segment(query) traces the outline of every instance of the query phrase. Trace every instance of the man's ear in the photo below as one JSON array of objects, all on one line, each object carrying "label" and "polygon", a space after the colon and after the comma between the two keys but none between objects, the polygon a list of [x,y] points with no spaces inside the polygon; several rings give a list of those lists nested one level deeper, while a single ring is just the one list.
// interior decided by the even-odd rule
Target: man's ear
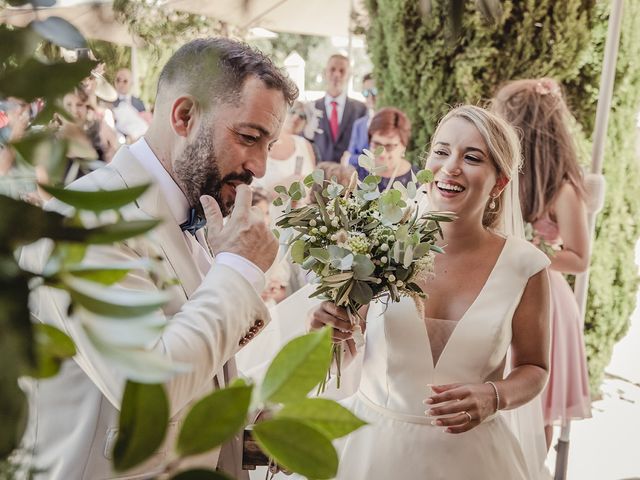
[{"label": "man's ear", "polygon": [[194,128],[198,117],[198,104],[192,96],[186,95],[176,99],[172,105],[170,116],[170,122],[172,128],[176,134],[183,137],[187,137]]}]

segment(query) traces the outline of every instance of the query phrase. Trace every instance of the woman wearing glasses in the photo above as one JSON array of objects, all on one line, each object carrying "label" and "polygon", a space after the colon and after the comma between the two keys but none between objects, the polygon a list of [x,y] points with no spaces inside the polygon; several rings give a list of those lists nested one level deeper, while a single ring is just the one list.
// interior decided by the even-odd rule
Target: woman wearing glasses
[{"label": "woman wearing glasses", "polygon": [[[382,147],[381,152],[376,157],[376,166],[386,166],[386,169],[377,174],[383,178],[378,186],[381,191],[386,189],[398,181],[405,185],[411,180],[413,167],[410,162],[405,159],[405,153],[411,134],[411,123],[405,113],[395,107],[385,107],[373,116],[368,130],[369,144],[369,150],[373,151]],[[362,167],[355,165],[361,180],[368,175],[368,171]]]}]

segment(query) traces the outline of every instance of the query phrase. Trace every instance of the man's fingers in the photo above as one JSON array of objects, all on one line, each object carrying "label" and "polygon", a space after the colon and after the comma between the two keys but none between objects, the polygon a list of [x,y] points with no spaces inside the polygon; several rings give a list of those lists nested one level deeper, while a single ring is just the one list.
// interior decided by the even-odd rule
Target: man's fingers
[{"label": "man's fingers", "polygon": [[209,231],[216,233],[218,233],[222,230],[223,224],[223,217],[220,208],[218,204],[214,198],[208,195],[204,195],[200,197],[200,201],[202,205],[206,220]]},{"label": "man's fingers", "polygon": [[251,189],[248,185],[244,184],[240,184],[236,186],[236,193],[233,211],[230,217],[243,216],[248,215],[250,211],[251,207],[252,197],[253,194]]}]

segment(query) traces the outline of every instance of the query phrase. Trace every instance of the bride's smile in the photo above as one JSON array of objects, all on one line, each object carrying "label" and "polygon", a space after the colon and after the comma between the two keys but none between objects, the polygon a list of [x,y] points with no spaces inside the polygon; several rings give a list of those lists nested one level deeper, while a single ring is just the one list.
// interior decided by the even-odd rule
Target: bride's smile
[{"label": "bride's smile", "polygon": [[498,178],[496,166],[487,152],[489,151],[480,133],[475,126],[466,120],[454,117],[443,123],[436,133],[431,151],[426,166],[434,172],[436,181],[427,186],[434,208],[442,210],[450,210],[468,217],[474,217],[481,218],[492,192],[495,188]]}]

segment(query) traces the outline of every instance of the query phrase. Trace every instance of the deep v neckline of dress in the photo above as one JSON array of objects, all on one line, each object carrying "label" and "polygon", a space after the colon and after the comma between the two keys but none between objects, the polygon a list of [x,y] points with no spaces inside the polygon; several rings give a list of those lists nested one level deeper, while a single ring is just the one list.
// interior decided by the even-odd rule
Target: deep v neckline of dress
[{"label": "deep v neckline of dress", "polygon": [[505,241],[500,252],[493,266],[482,287],[477,295],[457,322],[445,344],[436,362],[434,362],[432,351],[430,335],[426,323],[424,316],[417,315],[421,322],[425,333],[428,350],[428,358],[434,372],[441,363],[442,359],[448,351],[451,343],[453,342],[461,327],[461,324],[469,317],[469,313],[473,310],[475,306],[484,293],[487,287],[492,279],[497,268],[502,261],[506,251],[510,238],[505,236]]}]

